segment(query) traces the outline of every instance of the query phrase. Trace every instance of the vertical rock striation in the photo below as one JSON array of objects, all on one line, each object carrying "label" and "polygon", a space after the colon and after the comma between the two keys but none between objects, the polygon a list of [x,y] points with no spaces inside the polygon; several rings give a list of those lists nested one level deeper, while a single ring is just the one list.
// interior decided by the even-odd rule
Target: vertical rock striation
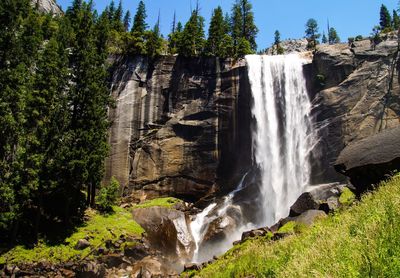
[{"label": "vertical rock striation", "polygon": [[144,57],[137,56],[128,58],[117,58],[112,80],[112,93],[116,103],[115,108],[110,110],[110,117],[112,124],[110,135],[111,152],[106,164],[106,181],[115,176],[122,184],[124,196],[130,196],[140,200],[161,196],[174,196],[194,202],[216,190],[227,191],[233,187],[250,163],[251,144],[250,140],[250,96],[245,67],[243,61],[224,60],[216,58],[188,58],[168,56],[152,61]]}]

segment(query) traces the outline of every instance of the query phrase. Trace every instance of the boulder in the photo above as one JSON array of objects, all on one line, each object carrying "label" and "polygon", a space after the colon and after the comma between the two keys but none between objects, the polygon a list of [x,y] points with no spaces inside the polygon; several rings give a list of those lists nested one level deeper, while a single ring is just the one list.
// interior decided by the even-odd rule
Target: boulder
[{"label": "boulder", "polygon": [[133,210],[133,217],[138,224],[141,225],[146,232],[146,236],[154,249],[162,251],[165,256],[177,257],[183,260],[185,259],[191,258],[195,247],[189,226],[189,219],[183,212],[162,207],[151,207],[149,208],[141,208]]},{"label": "boulder", "polygon": [[122,256],[118,254],[109,254],[101,257],[101,260],[107,267],[108,268],[118,267],[125,262]]},{"label": "boulder", "polygon": [[260,236],[264,236],[270,232],[272,232],[267,228],[259,228],[261,229],[256,229],[244,232],[242,235],[241,240],[243,242],[250,238],[258,237]]},{"label": "boulder", "polygon": [[318,210],[322,205],[326,204],[328,199],[332,197],[339,197],[345,185],[338,183],[332,183],[330,184],[324,184],[317,186],[311,186],[309,191],[302,194],[290,208],[290,216],[294,217],[299,215],[309,210]]},{"label": "boulder", "polygon": [[349,177],[352,183],[356,188],[358,193],[361,193],[370,188],[372,184],[376,184],[384,179],[394,171],[400,170],[400,126],[389,130],[385,130],[379,133],[349,145],[341,152],[334,166],[337,171]]},{"label": "boulder", "polygon": [[178,277],[178,273],[171,268],[172,267],[167,267],[168,263],[159,258],[155,257],[147,257],[134,265],[130,277],[144,278],[161,277]]},{"label": "boulder", "polygon": [[89,262],[77,268],[76,273],[76,277],[79,278],[101,278],[105,277],[106,273],[106,269],[104,265],[93,262]]},{"label": "boulder", "polygon": [[84,239],[79,239],[74,248],[77,250],[82,250],[87,248],[91,246],[90,242],[88,240]]},{"label": "boulder", "polygon": [[302,225],[310,226],[318,219],[324,218],[328,216],[326,214],[324,211],[318,210],[309,210],[296,217],[292,218],[291,222],[292,221],[293,221],[299,224],[304,224]]},{"label": "boulder", "polygon": [[124,255],[129,258],[131,258],[135,260],[140,260],[147,256],[148,256],[149,252],[148,248],[147,248],[142,244],[136,244],[132,246],[126,246],[124,249]]},{"label": "boulder", "polygon": [[197,271],[201,269],[201,268],[198,264],[192,263],[188,263],[184,265],[184,271],[194,271],[192,270]]}]

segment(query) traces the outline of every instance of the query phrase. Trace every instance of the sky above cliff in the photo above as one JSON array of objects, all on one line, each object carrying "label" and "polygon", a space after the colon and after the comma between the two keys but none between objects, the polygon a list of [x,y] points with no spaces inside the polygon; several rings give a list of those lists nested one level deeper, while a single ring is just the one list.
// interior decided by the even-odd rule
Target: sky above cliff
[{"label": "sky above cliff", "polygon": [[[304,37],[305,23],[310,18],[314,18],[318,21],[320,28],[320,33],[327,28],[328,19],[331,27],[336,28],[342,41],[347,41],[347,37],[353,37],[359,34],[365,36],[369,35],[374,25],[379,24],[379,11],[381,4],[385,4],[390,11],[398,8],[398,0],[337,0],[333,1],[319,0],[284,0],[280,1],[264,0],[252,0],[256,23],[260,31],[257,38],[258,48],[263,49],[270,46],[273,42],[275,30],[279,30],[283,39]],[[188,19],[190,14],[191,1],[194,8],[196,0],[144,0],[147,10],[147,21],[150,26],[155,25],[159,11],[161,15],[161,31],[165,36],[170,32],[173,15],[175,10],[177,15],[177,20],[184,24]],[[229,12],[235,0],[199,0],[202,16],[206,17],[206,30],[208,30],[208,23],[213,9],[219,5],[223,8],[224,12]],[[123,5],[125,10],[129,9],[134,15],[139,0],[122,0]],[[111,0],[94,0],[95,7],[98,11],[102,11]],[[72,0],[57,0],[64,10],[71,4]]]}]

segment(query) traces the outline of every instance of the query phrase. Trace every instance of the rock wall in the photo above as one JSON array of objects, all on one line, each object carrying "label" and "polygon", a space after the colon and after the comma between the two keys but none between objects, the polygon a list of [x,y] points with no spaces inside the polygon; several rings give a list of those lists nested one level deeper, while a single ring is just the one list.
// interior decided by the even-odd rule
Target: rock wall
[{"label": "rock wall", "polygon": [[400,124],[400,91],[396,63],[397,39],[389,39],[377,45],[374,49],[369,40],[360,41],[352,44],[323,45],[319,46],[314,56],[313,69],[315,103],[318,105],[315,110],[316,119],[320,129],[320,135],[319,154],[315,156],[320,162],[321,175],[315,179],[334,181],[344,177],[335,172],[333,166],[341,150],[351,142],[355,142],[386,129],[392,129]]},{"label": "rock wall", "polygon": [[106,182],[114,175],[119,181],[123,189],[123,195],[138,200],[160,196],[174,196],[191,201],[196,201],[216,191],[227,191],[234,187],[251,162],[250,111],[250,92],[244,62],[214,58],[189,58],[166,56],[153,61],[143,57],[136,56],[128,58],[116,58],[112,81],[112,93],[117,105],[109,112],[112,123],[110,134],[111,153],[106,163]]},{"label": "rock wall", "polygon": [[40,12],[46,13],[50,13],[54,15],[60,15],[63,13],[61,8],[57,5],[56,1],[52,0],[31,0],[31,4],[34,6],[38,6],[37,7]]}]

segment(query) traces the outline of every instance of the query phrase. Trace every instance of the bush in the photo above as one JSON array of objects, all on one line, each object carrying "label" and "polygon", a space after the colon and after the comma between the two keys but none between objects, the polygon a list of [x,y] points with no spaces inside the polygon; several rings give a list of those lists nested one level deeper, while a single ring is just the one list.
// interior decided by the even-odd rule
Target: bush
[{"label": "bush", "polygon": [[118,181],[113,177],[112,177],[109,185],[103,186],[100,190],[98,196],[97,195],[96,205],[99,210],[103,212],[109,212],[113,211],[112,206],[116,204],[118,198],[118,194],[120,186]]}]

